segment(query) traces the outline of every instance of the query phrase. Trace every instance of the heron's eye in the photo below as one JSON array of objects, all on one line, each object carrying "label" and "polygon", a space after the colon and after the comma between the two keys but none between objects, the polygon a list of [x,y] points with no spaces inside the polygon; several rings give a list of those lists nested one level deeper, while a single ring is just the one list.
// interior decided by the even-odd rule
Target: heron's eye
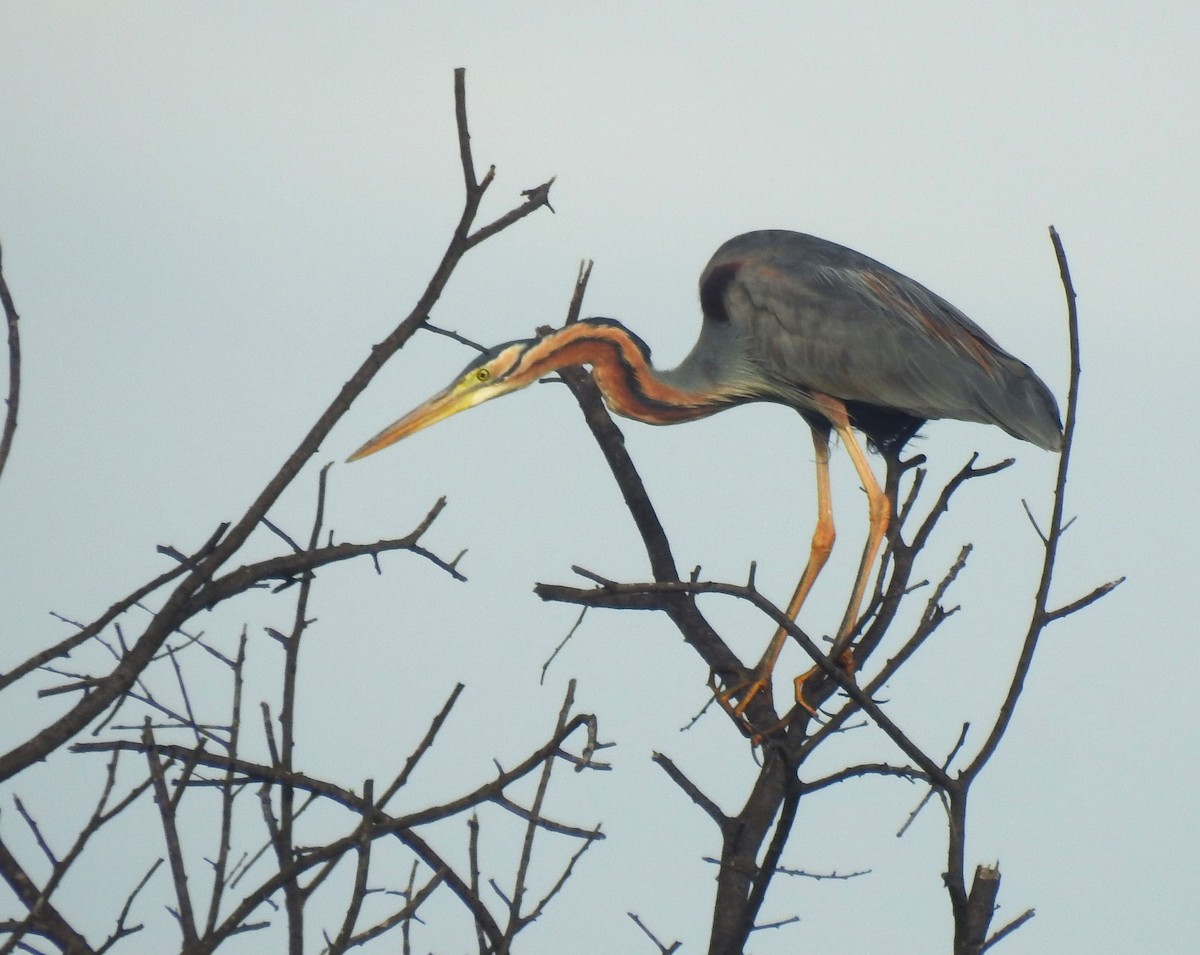
[{"label": "heron's eye", "polygon": [[488,381],[491,377],[491,373],[489,369],[481,367],[475,371],[474,378],[481,383]]}]

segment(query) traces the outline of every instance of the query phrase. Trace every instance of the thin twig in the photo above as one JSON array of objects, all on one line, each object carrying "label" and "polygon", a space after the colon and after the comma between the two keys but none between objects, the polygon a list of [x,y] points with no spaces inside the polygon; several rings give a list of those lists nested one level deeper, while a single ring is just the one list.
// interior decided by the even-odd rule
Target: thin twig
[{"label": "thin twig", "polygon": [[[933,798],[937,791],[934,787],[930,787],[924,796],[910,813],[908,817],[896,834],[896,838],[902,838],[914,822],[926,804]],[[964,722],[957,740],[947,757],[943,762],[943,769],[948,769],[952,761],[965,743],[970,727],[970,722]]]},{"label": "thin twig", "polygon": [[461,582],[467,580],[453,566],[419,545],[420,538],[445,506],[445,498],[440,498],[414,530],[400,538],[380,540],[370,543],[343,543],[314,548],[295,554],[287,554],[245,565],[223,576],[215,578],[206,586],[198,591],[185,611],[190,615],[207,609],[270,580],[278,580],[290,584],[305,574],[330,564],[363,556],[375,556],[383,552],[405,550],[425,558]]},{"label": "thin twig", "polygon": [[669,946],[660,941],[654,933],[648,928],[637,914],[633,912],[627,912],[628,916],[659,950],[660,955],[670,955],[680,949],[682,943],[679,941],[672,942]]},{"label": "thin twig", "polygon": [[796,870],[780,866],[775,869],[777,874],[792,877],[806,878],[816,881],[824,881],[828,880],[843,881],[854,879],[871,874],[871,869],[858,870],[842,873],[835,871],[827,873],[819,873],[806,870]]},{"label": "thin twig", "polygon": [[[21,933],[30,930],[52,939],[65,952],[87,955],[93,951],[85,939],[66,919],[50,901],[48,897],[36,884],[9,849],[4,840],[0,837],[0,875],[29,913],[29,925],[20,929]],[[0,950],[5,955],[14,950],[20,943],[18,934],[14,933]]]},{"label": "thin twig", "polygon": [[278,537],[285,542],[294,553],[302,553],[303,549],[293,538],[264,515],[261,520],[263,525]]},{"label": "thin twig", "polygon": [[1034,917],[1037,912],[1033,909],[1028,909],[990,936],[979,951],[981,955]]},{"label": "thin twig", "polygon": [[557,822],[533,811],[508,798],[502,792],[491,797],[491,802],[525,821],[533,824],[544,831],[579,839],[589,840],[604,839],[604,834],[595,829],[586,829]]},{"label": "thin twig", "polygon": [[59,860],[46,841],[40,827],[33,818],[19,797],[14,796],[14,803],[18,813],[22,818],[32,833],[36,842],[50,863],[52,867],[58,867]]},{"label": "thin twig", "polygon": [[[510,945],[513,938],[531,919],[536,918],[536,911],[530,914],[529,920],[522,916],[521,909],[527,887],[526,881],[532,856],[534,840],[538,830],[542,809],[557,755],[551,753],[546,756],[539,776],[534,798],[529,810],[529,820],[526,827],[514,882],[508,922],[505,927],[505,945]],[[570,680],[556,722],[554,735],[558,737],[567,723],[574,702],[575,680]]]},{"label": "thin twig", "polygon": [[1087,594],[1054,610],[1048,610],[1044,613],[1043,620],[1048,624],[1064,617],[1071,615],[1103,597],[1125,581],[1126,577],[1122,576],[1116,579],[1100,585]]},{"label": "thin twig", "polygon": [[474,341],[463,336],[455,331],[442,328],[433,324],[427,319],[420,324],[423,329],[451,339],[467,346],[481,353],[486,352],[488,349],[484,346]]},{"label": "thin twig", "polygon": [[1062,526],[1068,472],[1076,422],[1081,368],[1078,317],[1075,293],[1064,248],[1056,230],[1052,226],[1049,231],[1057,260],[1067,305],[1067,318],[1070,348],[1070,372],[1062,448],[1056,480],[1051,517],[1045,544],[1042,570],[1029,625],[1007,694],[996,720],[975,757],[960,775],[966,786],[979,773],[994,753],[1012,718],[1042,632],[1047,622],[1047,603]]},{"label": "thin twig", "polygon": [[750,602],[791,635],[809,655],[824,674],[832,680],[932,779],[940,786],[947,786],[950,782],[938,765],[924,753],[840,667],[826,656],[807,635],[785,614],[758,592],[744,586],[717,582],[687,582],[664,582],[625,584],[610,583],[597,589],[584,591],[573,588],[540,584],[535,586],[535,592],[543,599],[611,607],[641,607],[645,609],[661,609],[661,602],[646,599],[662,594],[684,593],[693,596],[700,593],[709,593],[730,595]]},{"label": "thin twig", "polygon": [[97,955],[102,955],[124,938],[143,929],[143,925],[127,926],[126,921],[138,896],[164,861],[160,858],[153,862],[138,884],[133,888],[122,907],[113,930],[107,939],[97,951]]},{"label": "thin twig", "polygon": [[[329,947],[330,955],[344,952],[349,946],[367,891],[367,880],[370,868],[370,864],[373,830],[371,816],[364,815],[361,822],[357,850],[358,855],[354,881],[339,934]],[[373,781],[369,779],[364,782],[363,793],[364,802],[374,804]]]},{"label": "thin twig", "polygon": [[584,838],[582,843],[569,859],[556,880],[538,902],[529,911],[524,920],[527,925],[540,917],[552,900],[560,893],[574,873],[574,869],[584,853],[588,851],[594,843],[605,837],[598,826]]},{"label": "thin twig", "polygon": [[[307,569],[302,575],[294,613],[292,629],[284,643],[285,658],[283,672],[282,703],[279,719],[280,733],[280,769],[289,775],[294,765],[298,666],[303,638],[309,624],[307,610],[314,574]],[[285,780],[279,787],[279,826],[275,847],[280,869],[290,863],[295,855],[294,828],[295,789]],[[289,882],[284,889],[290,955],[303,955],[304,901],[312,886],[303,891],[297,882]],[[315,512],[306,553],[310,554],[317,549],[323,527],[329,464],[319,470]],[[346,931],[347,937],[353,929],[352,923]]]},{"label": "thin twig", "polygon": [[[219,841],[217,857],[213,867],[213,885],[205,926],[206,934],[211,933],[216,926],[225,890],[230,849],[235,795],[239,789],[235,787],[233,770],[229,767],[223,775],[221,783],[221,815]],[[243,626],[239,640],[237,657],[234,662],[230,733],[227,752],[230,757],[236,759],[239,753],[240,731],[247,639],[247,629]]]},{"label": "thin twig", "polygon": [[416,917],[421,906],[444,881],[444,873],[436,872],[420,890],[414,891],[414,878],[418,867],[414,864],[408,888],[405,893],[406,903],[401,909],[372,927],[350,938],[345,948],[359,947],[391,930],[398,924],[403,926],[403,950],[406,954],[411,952],[407,931],[409,925]]},{"label": "thin twig", "polygon": [[[481,899],[481,887],[479,857],[479,823],[477,814],[473,812],[467,821],[468,832],[469,890],[476,899]],[[480,955],[487,955],[490,951],[483,927],[478,916],[474,919],[474,924]]]},{"label": "thin twig", "polygon": [[545,680],[548,669],[554,660],[560,652],[572,638],[581,625],[587,612],[588,608],[586,606],[581,608],[579,615],[563,639],[555,648],[543,664],[541,670],[541,675],[539,679],[539,685],[544,685]]},{"label": "thin twig", "polygon": [[198,610],[196,596],[247,541],[261,521],[319,449],[333,429],[387,361],[403,347],[429,315],[468,249],[547,204],[549,184],[539,189],[514,210],[472,235],[470,230],[492,173],[476,182],[467,126],[464,71],[455,71],[455,107],[466,194],[461,215],[439,263],[412,311],[375,347],[309,429],[272,478],[214,548],[180,581],[161,609],[110,675],[59,717],[0,758],[0,782],[11,777],[60,748],[119,700],[177,627]]},{"label": "thin twig", "polygon": [[18,424],[21,378],[21,353],[19,329],[19,317],[3,272],[3,252],[0,246],[0,302],[3,306],[7,327],[9,385],[3,430],[0,434],[0,476],[4,472]]},{"label": "thin twig", "polygon": [[194,948],[199,942],[185,863],[178,829],[175,803],[168,793],[164,765],[160,761],[152,730],[147,722],[142,741],[153,784],[155,802],[158,807],[178,908],[176,915],[183,937],[183,949]]},{"label": "thin twig", "polygon": [[718,828],[723,828],[729,821],[726,815],[715,802],[699,789],[674,763],[669,757],[662,753],[654,752],[651,760],[659,765],[679,788],[717,824]]},{"label": "thin twig", "polygon": [[893,765],[884,763],[858,764],[841,769],[811,782],[804,782],[805,793],[810,793],[837,785],[851,779],[874,775],[893,777],[915,782],[929,782],[928,777],[920,770],[910,767]]},{"label": "thin twig", "polygon": [[590,260],[583,260],[580,264],[571,299],[568,308],[565,325],[569,325],[577,323],[580,317],[583,302],[593,269],[594,263]]},{"label": "thin twig", "polygon": [[439,712],[434,718],[424,737],[406,761],[404,767],[380,797],[376,805],[381,811],[400,788],[404,786],[424,754],[429,750],[464,688],[463,683],[457,683]]}]

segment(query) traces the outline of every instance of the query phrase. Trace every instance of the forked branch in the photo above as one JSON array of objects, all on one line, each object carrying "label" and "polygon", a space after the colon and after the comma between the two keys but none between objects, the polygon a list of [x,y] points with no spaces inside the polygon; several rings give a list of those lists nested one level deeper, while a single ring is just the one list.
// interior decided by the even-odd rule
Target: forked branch
[{"label": "forked branch", "polygon": [[282,494],[318,450],[338,422],[387,361],[401,349],[426,320],[460,261],[470,248],[548,204],[549,183],[526,194],[525,201],[473,237],[470,231],[483,196],[491,180],[491,172],[477,183],[470,151],[466,112],[464,71],[455,72],[455,106],[466,196],[460,220],[429,283],[410,313],[373,349],[246,510],[213,547],[188,568],[159,611],[111,673],[95,682],[70,710],[0,758],[0,780],[4,780],[43,759],[62,746],[122,697],[163,646],[168,637],[198,609],[197,595],[210,586],[220,570],[244,544]]}]

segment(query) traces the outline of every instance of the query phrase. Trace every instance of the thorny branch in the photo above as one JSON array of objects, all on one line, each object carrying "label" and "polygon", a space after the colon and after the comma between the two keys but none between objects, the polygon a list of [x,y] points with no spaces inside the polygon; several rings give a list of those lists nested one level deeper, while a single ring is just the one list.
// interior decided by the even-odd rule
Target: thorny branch
[{"label": "thorny branch", "polygon": [[[950,783],[942,770],[913,743],[866,693],[832,660],[818,648],[811,638],[778,608],[752,586],[710,582],[691,581],[624,585],[608,581],[595,590],[587,591],[539,585],[537,592],[543,599],[567,600],[588,605],[615,608],[634,606],[640,609],[659,609],[658,603],[652,599],[657,594],[685,593],[692,595],[703,593],[723,594],[740,598],[751,603],[796,640],[819,668],[847,694],[858,708],[867,713],[902,750],[921,767],[925,774],[942,785]],[[621,599],[627,596],[633,599],[631,604]]]},{"label": "thorny branch", "polygon": [[187,610],[189,616],[214,606],[269,581],[277,581],[280,589],[306,579],[313,570],[337,562],[363,556],[375,556],[390,551],[405,550],[427,559],[457,580],[466,581],[451,562],[446,562],[419,545],[420,538],[445,506],[445,499],[441,497],[416,529],[403,537],[361,544],[347,543],[312,548],[245,565],[223,576],[214,579],[196,594]]},{"label": "thorny branch", "polygon": [[[43,934],[47,924],[47,903],[80,857],[93,838],[106,824],[120,815],[146,792],[152,782],[148,779],[135,786],[115,802],[111,801],[116,786],[119,754],[114,753],[107,764],[103,788],[90,818],[77,835],[72,846],[61,858],[57,858],[43,838],[37,825],[20,800],[16,800],[18,810],[27,821],[52,865],[51,875],[40,888],[37,902],[28,912],[21,924],[11,929],[9,937],[0,948],[0,955],[6,955],[17,948],[26,933]],[[14,880],[20,883],[22,870],[10,854],[0,860],[0,868],[12,886]],[[124,912],[112,937],[111,944],[138,929],[124,927]],[[133,892],[133,896],[140,890],[140,886]],[[51,915],[49,925],[55,921]],[[127,905],[132,905],[132,895]]]},{"label": "thorny branch", "polygon": [[[287,771],[278,766],[172,744],[156,743],[154,749],[159,755],[179,762],[190,760],[197,765],[235,774],[238,783],[257,783],[272,786],[288,786],[340,805],[358,815],[369,814],[375,819],[377,831],[383,834],[396,829],[426,825],[451,817],[491,800],[516,781],[525,777],[559,749],[565,741],[582,728],[586,731],[585,751],[595,748],[593,717],[585,713],[571,718],[561,730],[510,769],[498,772],[492,780],[461,796],[439,805],[419,808],[401,816],[391,816],[374,804],[370,804],[352,790],[295,770]],[[71,750],[78,753],[128,751],[146,753],[146,743],[136,740],[116,740],[111,741],[76,743]],[[588,762],[589,768],[603,769],[605,765]]]},{"label": "thorny branch", "polygon": [[[239,785],[258,784],[265,790],[285,787],[309,793],[351,811],[360,821],[351,833],[318,849],[311,847],[281,859],[276,873],[255,890],[248,893],[223,923],[207,930],[204,943],[225,938],[261,904],[275,892],[295,883],[300,874],[350,853],[360,853],[366,823],[371,841],[394,837],[412,850],[435,872],[485,926],[493,945],[516,931],[499,929],[479,898],[416,830],[420,827],[473,811],[485,803],[502,801],[506,789],[550,761],[561,758],[561,746],[581,729],[585,731],[584,753],[594,749],[593,718],[587,715],[570,716],[565,709],[556,730],[549,740],[514,767],[497,773],[493,779],[467,794],[436,807],[426,807],[398,817],[382,811],[367,786],[361,796],[335,784],[274,765],[254,763],[238,757],[206,752],[202,749],[158,743],[150,735],[142,739],[76,744],[76,752],[141,752],[153,756],[157,766],[185,765],[209,767],[234,775]],[[156,794],[168,833],[168,845],[183,919],[191,908],[182,856],[173,827],[178,797],[166,797],[166,776],[155,773]],[[518,931],[531,921],[567,878],[578,856],[576,852],[550,894],[516,927]],[[536,806],[526,814],[532,823],[553,832],[553,826],[544,826]],[[586,845],[604,836],[597,831],[576,831]],[[174,784],[181,795],[187,779]],[[203,781],[194,780],[192,786],[203,785]]]},{"label": "thorny branch", "polygon": [[[540,584],[534,589],[542,598],[598,608],[660,610],[668,614],[711,671],[730,684],[746,673],[719,635],[704,622],[693,600],[699,593],[722,593],[749,601],[792,636],[816,663],[821,677],[805,684],[806,698],[819,707],[835,689],[845,693],[848,702],[822,725],[814,728],[811,714],[794,711],[782,719],[771,710],[768,693],[760,694],[744,717],[763,743],[760,775],[741,813],[728,817],[666,757],[655,757],[690,800],[703,808],[720,830],[723,847],[710,949],[711,955],[741,952],[759,911],[803,794],[863,776],[879,774],[924,781],[947,802],[950,864],[945,878],[955,915],[956,955],[976,955],[1003,935],[986,938],[1000,872],[978,876],[976,889],[968,894],[963,879],[967,794],[974,779],[998,746],[1018,700],[1040,634],[1046,625],[1095,602],[1121,582],[1112,581],[1057,609],[1047,611],[1047,597],[1063,523],[1062,512],[1078,396],[1078,331],[1073,290],[1058,234],[1050,230],[1067,295],[1072,367],[1064,441],[1042,571],[1030,624],[1004,705],[978,753],[954,776],[948,769],[965,741],[965,733],[946,760],[938,762],[896,726],[873,696],[955,611],[942,603],[971,551],[967,544],[931,594],[914,631],[894,656],[869,676],[854,680],[749,583],[745,585],[679,580],[667,540],[621,438],[585,374],[569,369],[562,376],[575,393],[594,436],[603,451],[645,545],[654,580],[646,583],[621,583],[575,568],[598,585],[589,589]],[[889,544],[854,652],[860,673],[889,632],[901,605],[910,594],[913,568],[955,492],[968,481],[1010,467],[1011,459],[980,467],[974,457],[945,485],[909,540],[904,535],[925,476],[921,455],[907,462],[889,458],[886,488],[898,518],[889,532]],[[911,767],[868,764],[848,767],[806,785],[799,771],[814,751],[842,730],[853,713],[864,713],[912,762]],[[901,478],[910,470],[914,477],[903,504],[898,506]],[[586,280],[586,272],[577,285],[569,313],[575,317]],[[1025,919],[1001,930],[1006,935]]]},{"label": "thorny branch", "polygon": [[[182,575],[188,568],[182,563],[137,589],[113,605],[102,615],[89,625],[79,627],[78,632],[57,644],[35,654],[7,673],[0,676],[0,692],[4,689],[58,657],[67,655],[74,649],[95,638],[119,617],[170,581]],[[228,525],[222,525],[192,558],[195,559],[212,548]]]},{"label": "thorny branch", "polygon": [[286,488],[290,486],[338,422],[387,361],[401,349],[426,320],[460,261],[471,248],[547,204],[550,182],[528,192],[522,203],[495,221],[473,233],[471,229],[483,197],[494,176],[491,169],[481,182],[475,179],[466,115],[464,71],[455,72],[455,105],[466,196],[463,211],[437,268],[412,311],[372,350],[244,513],[181,579],[139,638],[129,648],[118,665],[63,715],[0,758],[0,782],[54,753],[119,699],[127,691],[176,628],[204,606],[197,596],[212,584],[219,570],[240,550]]},{"label": "thorny branch", "polygon": [[[1068,473],[1076,424],[1081,366],[1079,329],[1076,297],[1064,249],[1056,229],[1049,230],[1066,299],[1070,358],[1069,384],[1064,425],[1064,439],[1056,479],[1049,527],[1043,538],[1044,552],[1041,575],[1034,599],[1030,620],[1007,693],[996,719],[979,750],[958,775],[956,786],[946,792],[949,819],[948,864],[945,880],[955,918],[954,955],[977,955],[992,943],[986,940],[1001,876],[998,867],[978,867],[970,892],[965,885],[965,845],[967,829],[967,799],[971,786],[996,751],[1012,719],[1042,633],[1049,623],[1066,615],[1062,612],[1047,613],[1047,604],[1059,543],[1065,527],[1063,521]],[[1120,584],[1120,579],[1097,588],[1093,594],[1061,610],[1079,610]],[[1005,934],[1018,926],[1014,923]]]},{"label": "thorny branch", "polygon": [[[369,354],[244,513],[188,556],[167,548],[178,564],[115,604],[98,619],[0,677],[0,692],[113,627],[117,639],[106,644],[119,662],[106,676],[76,675],[79,698],[66,713],[0,758],[1,781],[54,754],[101,715],[137,698],[196,735],[192,747],[163,742],[147,719],[141,738],[76,744],[74,752],[110,752],[108,780],[95,813],[67,854],[58,859],[24,804],[17,805],[51,865],[51,876],[40,885],[0,839],[0,874],[27,912],[20,923],[0,923],[4,955],[38,936],[66,952],[96,952],[50,899],[94,832],[149,789],[158,808],[183,945],[190,952],[211,952],[231,936],[265,926],[250,917],[282,893],[293,953],[303,951],[305,902],[344,858],[354,858],[354,876],[346,909],[328,950],[345,951],[400,925],[407,953],[409,923],[435,891],[444,886],[459,900],[475,927],[480,953],[510,953],[514,936],[538,917],[570,876],[576,861],[602,832],[553,822],[542,813],[551,770],[559,759],[597,770],[595,718],[571,713],[570,691],[551,738],[513,767],[457,799],[395,815],[385,809],[432,747],[463,687],[455,689],[399,772],[379,796],[370,778],[357,791],[296,770],[297,671],[315,570],[354,557],[407,549],[461,580],[456,566],[421,547],[420,539],[445,504],[440,500],[410,535],[366,544],[319,544],[325,505],[325,469],[321,472],[316,515],[307,547],[300,547],[267,515],[380,368],[422,327],[477,349],[471,339],[431,324],[429,315],[462,257],[472,248],[549,203],[552,180],[524,192],[524,201],[484,226],[474,224],[484,195],[496,176],[492,166],[479,179],[470,147],[463,70],[455,72],[455,112],[465,196],[461,215],[434,274],[411,312]],[[1011,460],[977,468],[974,457],[942,488],[932,507],[906,540],[925,477],[922,457],[888,461],[886,489],[898,516],[855,645],[856,679],[753,586],[681,579],[665,532],[624,443],[588,375],[578,368],[562,371],[612,472],[645,547],[652,581],[628,584],[581,571],[599,586],[590,589],[537,585],[542,598],[611,609],[650,609],[666,612],[710,672],[730,686],[749,672],[696,607],[697,594],[723,594],[749,602],[793,637],[819,668],[805,694],[817,710],[840,691],[847,699],[827,720],[800,708],[780,716],[767,692],[755,697],[744,716],[761,746],[761,765],[740,812],[726,814],[670,757],[657,752],[653,759],[714,824],[721,843],[710,955],[741,953],[751,932],[792,923],[793,917],[763,925],[757,921],[775,875],[800,872],[782,864],[805,795],[874,775],[925,783],[948,809],[947,885],[955,920],[955,955],[981,955],[1034,916],[1030,909],[989,935],[1000,887],[999,866],[977,866],[969,891],[966,884],[967,796],[998,747],[1015,711],[1041,635],[1048,625],[1088,606],[1122,583],[1120,578],[1051,610],[1048,599],[1059,542],[1078,397],[1079,341],[1075,296],[1061,240],[1050,230],[1068,305],[1072,366],[1063,445],[1041,571],[1028,627],[1003,705],[975,755],[956,774],[950,769],[966,742],[966,726],[947,758],[936,760],[896,725],[875,695],[957,608],[942,605],[971,550],[968,544],[933,588],[915,628],[889,660],[871,670],[871,662],[913,591],[913,568],[959,487],[1010,466]],[[183,708],[164,707],[143,684],[145,671],[192,616],[267,585],[277,591],[296,586],[296,609],[290,635],[272,631],[285,649],[283,703],[276,728],[264,703],[268,763],[247,759],[240,753],[242,694],[247,639],[244,631],[234,661],[232,718],[228,728],[205,727],[194,710],[177,654],[168,650]],[[477,809],[490,801],[525,820],[523,845],[510,898],[491,880],[508,910],[499,921],[484,902]],[[207,910],[198,903],[178,822],[184,796],[207,788],[221,793],[221,821]],[[861,762],[807,781],[802,772],[814,751],[843,732],[854,714],[864,714],[903,753],[908,765]],[[230,889],[262,855],[233,861],[233,823],[239,796],[256,786],[276,868],[232,904],[224,904]],[[376,846],[381,838],[400,842],[415,858],[402,906],[361,931]],[[533,845],[539,831],[580,839],[582,843],[539,902],[525,905]],[[0,452],[2,474],[16,430],[20,380],[19,319],[0,266],[0,296],[8,326],[9,392]],[[467,815],[469,873],[463,878],[421,828]],[[297,823],[308,806],[341,807],[352,816],[344,835],[303,847]],[[269,528],[288,544],[288,553],[230,569],[231,562],[259,526]],[[148,776],[110,807],[117,756],[126,749],[146,757]],[[140,635],[126,642],[119,617],[168,585],[173,587]],[[135,899],[158,866],[157,862],[133,891],[102,951],[138,929],[125,923]],[[541,769],[531,806],[515,801],[505,790]],[[577,321],[592,266],[579,270],[566,322]],[[587,738],[578,756],[561,748],[580,728]],[[630,915],[661,952],[675,952],[680,942],[666,946]],[[902,480],[912,480],[899,506]],[[430,870],[416,889],[420,866]],[[193,642],[218,655],[195,635]]]},{"label": "thorny branch", "polygon": [[[320,471],[315,517],[307,545],[303,547],[268,515],[352,403],[420,327],[431,328],[430,312],[465,253],[549,203],[550,181],[523,192],[522,202],[481,227],[474,223],[495,169],[477,179],[466,116],[464,72],[455,72],[455,109],[465,194],[462,213],[436,269],[413,309],[369,354],[243,514],[191,553],[160,546],[175,565],[60,642],[0,675],[0,692],[94,640],[118,661],[104,676],[63,672],[80,696],[68,710],[0,758],[0,781],[12,777],[56,752],[106,711],[99,730],[114,730],[113,715],[131,701],[167,716],[156,724],[146,717],[139,738],[80,743],[75,752],[110,751],[108,780],[96,812],[64,857],[58,859],[29,808],[17,803],[52,870],[49,878],[38,884],[1,839],[0,872],[26,910],[23,921],[0,921],[1,953],[31,949],[34,936],[65,952],[104,952],[141,928],[128,920],[135,901],[163,860],[153,864],[130,894],[109,937],[95,950],[50,899],[94,833],[148,790],[153,792],[174,898],[171,910],[188,953],[212,952],[234,935],[261,929],[270,923],[251,920],[255,912],[284,899],[290,951],[303,952],[305,905],[344,857],[355,859],[354,877],[344,915],[329,942],[330,951],[346,951],[400,926],[405,951],[409,951],[409,923],[439,888],[458,898],[487,952],[507,951],[516,934],[539,916],[568,880],[584,849],[603,836],[599,830],[558,823],[542,814],[551,767],[563,760],[575,770],[608,768],[592,758],[598,747],[595,717],[571,713],[571,697],[564,704],[555,733],[519,763],[462,797],[393,814],[385,810],[432,747],[461,691],[456,687],[422,739],[380,794],[368,779],[360,792],[297,772],[300,649],[312,620],[307,610],[317,569],[361,555],[367,557],[402,549],[424,558],[460,581],[456,560],[445,561],[419,543],[446,503],[441,499],[409,535],[367,543],[323,542],[327,468]],[[241,752],[246,734],[241,722],[248,639],[243,627],[236,655],[226,653],[201,631],[188,633],[187,620],[252,590],[293,588],[297,599],[290,634],[264,628],[284,647],[282,702],[277,723],[264,700],[263,741],[271,754],[267,763],[247,759]],[[526,847],[521,855],[516,906],[503,930],[480,895],[479,856],[473,848],[471,878],[461,878],[423,829],[471,812],[490,801],[524,819]],[[401,844],[415,859],[402,906],[368,924],[366,906],[376,896],[373,847],[383,838]],[[206,700],[192,692],[183,650],[196,646],[224,664],[233,677],[229,722],[203,722]],[[194,835],[183,831],[182,802],[203,790],[218,792],[220,807],[210,879],[195,879]],[[523,907],[537,832],[579,840],[580,845],[539,900]],[[1,472],[16,428],[20,362],[17,314],[0,268],[0,289],[9,329],[10,389],[0,457]],[[236,854],[234,832],[243,797],[256,791],[272,854]],[[353,814],[348,832],[317,845],[303,845],[301,817],[310,806],[339,806]],[[146,757],[146,777],[120,800],[110,800],[120,753],[128,749]],[[260,526],[284,542],[284,554],[235,566],[233,560]],[[159,700],[147,669],[162,659],[168,663],[177,706]],[[508,789],[541,767],[534,805],[523,806]],[[233,890],[262,858],[275,860],[273,870],[233,898]],[[148,612],[148,622],[127,640],[125,614],[137,607]],[[173,729],[191,733],[191,745],[176,745],[161,737]],[[563,747],[583,731],[582,744],[572,753]],[[170,587],[155,611],[146,600]],[[173,647],[167,641],[178,633],[185,641]]]}]

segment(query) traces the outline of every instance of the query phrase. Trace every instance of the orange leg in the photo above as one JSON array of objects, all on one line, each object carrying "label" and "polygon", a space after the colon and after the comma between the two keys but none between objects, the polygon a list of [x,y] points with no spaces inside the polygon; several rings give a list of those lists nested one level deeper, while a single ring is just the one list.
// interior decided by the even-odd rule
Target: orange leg
[{"label": "orange leg", "polygon": [[[822,400],[822,408],[845,445],[868,497],[869,513],[869,532],[849,603],[830,653],[848,673],[852,673],[855,665],[850,640],[858,621],[858,616],[869,578],[891,518],[891,505],[870,468],[863,450],[851,428],[845,405],[839,401],[827,398]],[[813,708],[804,700],[804,683],[820,671],[815,667],[795,678],[794,685],[796,704],[811,713]]]},{"label": "orange leg", "polygon": [[[854,657],[849,642],[856,625],[870,575],[891,519],[891,505],[870,468],[865,454],[851,428],[848,413],[843,402],[824,396],[816,396],[823,412],[844,443],[868,498],[869,516],[869,532],[850,599],[830,654],[849,672],[854,672]],[[787,610],[790,619],[795,620],[818,575],[829,557],[835,538],[829,475],[829,444],[826,436],[813,430],[817,472],[818,522],[814,533],[808,562]],[[779,628],[749,680],[718,692],[717,699],[734,717],[740,717],[751,701],[765,689],[769,692],[772,673],[787,638],[787,630]],[[805,682],[820,671],[815,667],[795,678],[795,698],[798,705],[812,714],[812,707],[804,700],[803,687]]]},{"label": "orange leg", "polygon": [[[786,611],[789,619],[795,620],[816,579],[827,561],[836,538],[831,501],[829,469],[829,444],[827,436],[813,429],[817,482],[818,518],[811,545],[809,559]],[[775,634],[760,661],[754,669],[752,679],[722,691],[718,695],[719,702],[735,716],[740,717],[751,701],[770,684],[772,674],[788,634],[786,629],[780,628]],[[729,700],[738,695],[738,702],[731,706]]]},{"label": "orange leg", "polygon": [[851,598],[834,644],[834,653],[843,650],[858,621],[858,615],[872,569],[891,519],[891,505],[872,472],[862,448],[851,430],[843,408],[841,421],[835,421],[835,427],[845,444],[868,497],[869,513],[869,532]]}]

